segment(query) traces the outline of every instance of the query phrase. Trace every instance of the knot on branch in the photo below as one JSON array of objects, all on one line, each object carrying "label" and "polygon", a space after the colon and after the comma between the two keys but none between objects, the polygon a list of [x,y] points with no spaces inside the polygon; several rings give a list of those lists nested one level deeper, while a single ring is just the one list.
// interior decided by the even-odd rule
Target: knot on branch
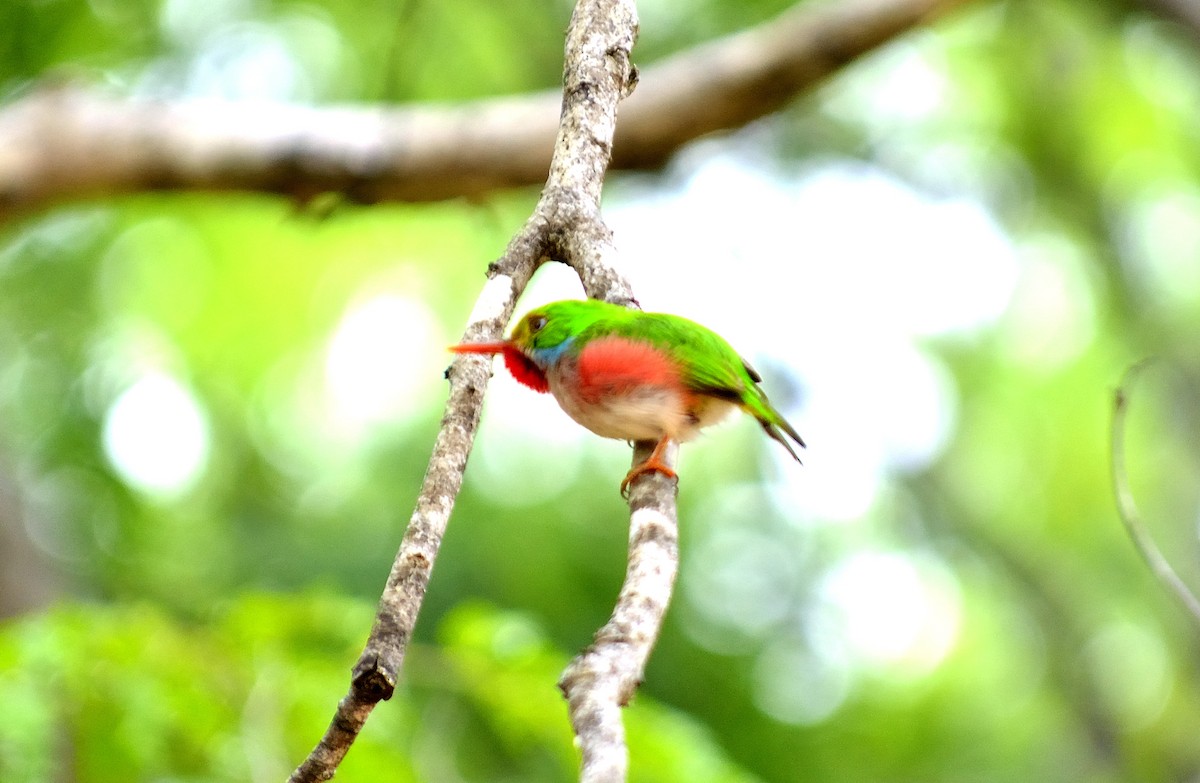
[{"label": "knot on branch", "polygon": [[629,68],[622,98],[627,98],[633,94],[639,82],[640,74],[638,67],[631,64]]},{"label": "knot on branch", "polygon": [[396,680],[396,675],[385,670],[381,663],[379,655],[363,655],[353,670],[352,687],[363,700],[373,702],[389,700],[395,692]]},{"label": "knot on branch", "polygon": [[639,655],[638,646],[631,639],[621,638],[621,634],[605,633],[603,628],[597,635],[595,643],[585,648],[564,670],[558,682],[558,688],[569,702],[597,699],[604,700],[603,694],[611,694],[612,703],[624,708],[630,701],[643,682],[642,665],[645,657]]}]

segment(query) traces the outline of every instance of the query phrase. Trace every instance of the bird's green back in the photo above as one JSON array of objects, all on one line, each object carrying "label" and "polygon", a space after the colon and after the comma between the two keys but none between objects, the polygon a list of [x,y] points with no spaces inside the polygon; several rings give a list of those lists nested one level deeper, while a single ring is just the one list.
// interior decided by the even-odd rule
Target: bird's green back
[{"label": "bird's green back", "polygon": [[573,338],[572,350],[578,351],[596,337],[617,336],[653,345],[673,357],[679,366],[684,384],[694,391],[732,399],[748,404],[743,395],[755,396],[757,378],[729,343],[710,329],[686,318],[672,314],[643,312],[596,300],[576,301],[570,300],[549,304],[532,312],[546,316],[546,325],[533,339],[535,347],[551,347]]}]

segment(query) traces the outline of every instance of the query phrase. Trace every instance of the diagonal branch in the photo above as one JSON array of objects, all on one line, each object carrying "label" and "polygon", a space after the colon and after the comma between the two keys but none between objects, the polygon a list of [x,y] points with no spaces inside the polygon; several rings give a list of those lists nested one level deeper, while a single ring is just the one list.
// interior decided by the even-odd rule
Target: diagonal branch
[{"label": "diagonal branch", "polygon": [[[548,258],[564,261],[577,271],[589,296],[636,306],[629,285],[614,269],[615,250],[610,233],[600,217],[599,202],[604,175],[608,165],[618,103],[632,87],[629,57],[637,27],[633,0],[578,0],[567,35],[561,122],[548,181],[534,213],[509,245],[503,257],[489,267],[488,280],[477,301],[464,337],[465,341],[497,339],[512,314],[515,303],[539,265]],[[451,394],[419,497],[384,590],[369,639],[354,669],[349,693],[339,703],[331,724],[314,750],[291,776],[292,783],[330,779],[378,702],[392,696],[477,429],[491,363],[466,356],[455,361],[448,372]],[[623,781],[625,750],[617,705],[624,704],[637,686],[667,604],[676,569],[674,492],[662,477],[651,476],[635,482],[631,496],[630,577],[619,598],[613,621],[602,629],[590,651],[569,668],[562,684],[584,752],[585,781]],[[578,705],[607,704],[602,752],[591,724],[578,714]],[[619,759],[620,776],[590,776],[589,758]],[[589,663],[599,656],[613,671],[598,671]],[[590,680],[572,672],[594,672]]]},{"label": "diagonal branch", "polygon": [[[339,703],[334,717],[317,746],[289,778],[289,783],[330,780],[376,705],[393,695],[431,573],[459,490],[480,419],[483,397],[491,372],[484,362],[458,362],[446,373],[450,384],[449,398],[417,502],[385,586],[368,641],[353,670],[350,691]],[[510,243],[503,257],[489,268],[489,279],[479,296],[464,335],[465,340],[497,340],[511,316],[517,299],[542,261],[542,251],[538,236],[526,226]]]},{"label": "diagonal branch", "polygon": [[[281,194],[303,202],[321,193],[336,192],[355,202],[424,201],[480,196],[498,189],[543,182],[558,125],[559,93],[547,92],[444,106],[429,105],[398,108],[245,104],[206,100],[160,101],[115,98],[86,88],[59,87],[40,90],[0,110],[0,222],[66,200],[152,190],[248,191]],[[844,0],[836,3],[802,3],[765,24],[670,57],[643,69],[638,93],[624,107],[611,165],[622,170],[660,167],[679,147],[703,134],[738,127],[778,109],[803,90],[864,53],[968,0]]]}]

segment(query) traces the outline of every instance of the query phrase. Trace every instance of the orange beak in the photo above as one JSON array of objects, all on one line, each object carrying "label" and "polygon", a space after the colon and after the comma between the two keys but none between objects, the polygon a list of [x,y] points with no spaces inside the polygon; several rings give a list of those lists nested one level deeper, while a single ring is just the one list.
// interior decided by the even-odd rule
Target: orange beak
[{"label": "orange beak", "polygon": [[484,343],[464,343],[450,346],[448,350],[460,354],[481,354],[490,355],[499,354],[503,355],[507,369],[517,381],[540,393],[550,392],[549,384],[545,374],[536,364],[529,359],[509,340]]},{"label": "orange beak", "polygon": [[491,343],[466,343],[449,346],[449,350],[456,353],[463,354],[492,354],[501,353],[509,346],[509,342],[495,342]]}]

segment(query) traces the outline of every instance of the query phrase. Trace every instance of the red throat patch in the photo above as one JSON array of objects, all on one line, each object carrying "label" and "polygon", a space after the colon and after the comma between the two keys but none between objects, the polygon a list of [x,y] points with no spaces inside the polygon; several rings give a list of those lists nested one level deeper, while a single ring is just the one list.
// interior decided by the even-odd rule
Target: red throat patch
[{"label": "red throat patch", "polygon": [[517,349],[507,345],[502,352],[507,369],[518,382],[540,393],[547,393],[550,389],[546,375],[529,359]]}]

